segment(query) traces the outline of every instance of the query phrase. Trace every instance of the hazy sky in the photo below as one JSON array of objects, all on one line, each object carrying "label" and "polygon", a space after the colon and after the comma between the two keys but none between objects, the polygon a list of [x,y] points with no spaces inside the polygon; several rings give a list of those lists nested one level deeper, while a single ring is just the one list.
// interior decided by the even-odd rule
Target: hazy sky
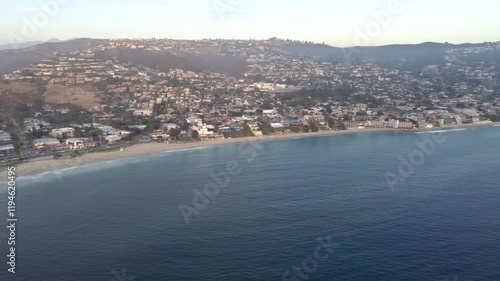
[{"label": "hazy sky", "polygon": [[78,37],[107,38],[148,37],[189,39],[218,38],[266,39],[274,37],[321,42],[336,46],[369,45],[378,45],[398,43],[418,43],[428,41],[457,43],[470,42],[500,41],[500,1],[496,0],[313,0],[306,1],[286,0],[23,0],[21,1],[3,1],[0,10],[0,44],[18,41],[46,40],[51,38],[66,39]]}]

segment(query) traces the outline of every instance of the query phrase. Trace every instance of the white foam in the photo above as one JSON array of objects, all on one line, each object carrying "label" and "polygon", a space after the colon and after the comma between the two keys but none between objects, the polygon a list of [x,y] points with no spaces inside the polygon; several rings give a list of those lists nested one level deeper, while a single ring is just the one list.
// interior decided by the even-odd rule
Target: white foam
[{"label": "white foam", "polygon": [[416,132],[416,134],[424,134],[441,133],[452,132],[461,131],[465,131],[468,129],[463,128],[459,128],[457,129],[441,130],[426,131]]},{"label": "white foam", "polygon": [[435,130],[433,131],[424,131],[414,133],[416,134],[424,134],[439,133],[443,133],[447,131],[443,130]]},{"label": "white foam", "polygon": [[190,148],[175,150],[164,151],[159,153],[160,154],[164,154],[180,152],[188,151],[199,150],[204,149],[209,147],[207,146],[201,146],[203,147],[198,147]]},{"label": "white foam", "polygon": [[208,147],[204,146],[203,147],[199,147],[165,151],[150,155],[134,156],[118,159],[101,161],[97,162],[82,164],[69,167],[61,168],[48,171],[32,175],[22,176],[18,178],[20,181],[35,182],[48,182],[59,179],[61,182],[65,176],[66,177],[76,174],[86,172],[84,173],[100,171],[104,169],[117,167],[144,162],[152,158],[163,157],[167,154],[181,152],[200,150]]}]

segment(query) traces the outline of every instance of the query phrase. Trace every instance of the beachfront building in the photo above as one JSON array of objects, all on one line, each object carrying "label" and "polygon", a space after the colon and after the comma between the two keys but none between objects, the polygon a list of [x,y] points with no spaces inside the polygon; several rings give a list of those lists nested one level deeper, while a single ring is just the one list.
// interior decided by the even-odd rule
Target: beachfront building
[{"label": "beachfront building", "polygon": [[0,131],[0,145],[6,144],[10,144],[12,142],[11,135],[8,133],[1,130]]},{"label": "beachfront building", "polygon": [[413,123],[411,122],[399,122],[399,124],[398,128],[401,129],[413,129],[414,127]]},{"label": "beachfront building", "polygon": [[326,120],[324,115],[320,114],[315,114],[311,115],[304,115],[304,117],[302,119],[303,124],[306,125],[310,123],[308,122],[317,122],[321,124],[325,124]]},{"label": "beachfront building", "polygon": [[197,130],[200,135],[205,135],[209,137],[213,135],[214,135],[214,126],[212,125],[203,125],[199,127],[196,127],[193,129]]},{"label": "beachfront building", "polygon": [[385,126],[384,121],[380,120],[373,120],[368,122],[369,125],[367,126],[374,128],[384,128]]},{"label": "beachfront building", "polygon": [[70,138],[65,141],[66,146],[73,150],[80,149],[86,148],[85,147],[84,141],[83,139],[75,138]]},{"label": "beachfront building", "polygon": [[358,122],[354,121],[346,121],[345,123],[344,121],[344,125],[348,130],[351,129],[359,129],[360,125]]},{"label": "beachfront building", "polygon": [[166,140],[170,138],[170,135],[166,132],[163,130],[154,130],[150,135],[151,139],[155,141],[157,141]]},{"label": "beachfront building", "polygon": [[270,126],[275,129],[285,128],[283,127],[285,127],[283,123],[270,123]]},{"label": "beachfront building", "polygon": [[6,155],[15,153],[15,147],[11,144],[7,145],[0,146],[0,154]]},{"label": "beachfront building", "polygon": [[398,120],[397,120],[392,119],[388,121],[387,126],[388,128],[392,128],[396,129],[399,128],[400,121]]},{"label": "beachfront building", "polygon": [[122,138],[122,136],[118,135],[106,135],[108,136],[104,136],[104,139],[109,143],[111,143],[109,144],[115,143],[121,140]]},{"label": "beachfront building", "polygon": [[9,145],[4,145],[0,146],[0,162],[5,162],[5,161],[17,159],[17,153],[14,146],[11,144],[7,144]]},{"label": "beachfront building", "polygon": [[33,140],[33,146],[35,150],[41,150],[45,149],[56,150],[60,150],[65,149],[65,147],[61,145],[61,143],[55,138],[43,138],[41,139],[37,139]]}]

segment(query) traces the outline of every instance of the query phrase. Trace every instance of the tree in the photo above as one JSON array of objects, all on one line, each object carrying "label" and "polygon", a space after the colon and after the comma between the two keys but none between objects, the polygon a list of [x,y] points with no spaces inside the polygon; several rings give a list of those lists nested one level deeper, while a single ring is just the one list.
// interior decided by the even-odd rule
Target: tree
[{"label": "tree", "polygon": [[293,133],[300,133],[302,131],[300,127],[298,126],[291,126],[290,129]]},{"label": "tree", "polygon": [[134,118],[134,114],[133,111],[125,111],[122,116],[123,119],[126,120],[130,120]]},{"label": "tree", "polygon": [[191,136],[192,134],[192,138],[196,140],[199,140],[200,139],[199,132],[197,130],[193,130]]},{"label": "tree", "polygon": [[336,127],[335,120],[331,118],[329,118],[328,121],[328,126],[333,129]]},{"label": "tree", "polygon": [[318,132],[319,130],[319,128],[317,124],[315,123],[317,122],[311,122],[310,121],[309,126],[312,132]]},{"label": "tree", "polygon": [[190,126],[189,123],[184,123],[183,125],[182,123],[181,129],[185,131],[189,130]]},{"label": "tree", "polygon": [[160,128],[160,123],[159,121],[154,119],[151,119],[146,123],[146,127],[151,130],[156,130]]},{"label": "tree", "polygon": [[78,138],[83,137],[83,133],[81,129],[79,128],[75,128],[74,135],[74,136]]},{"label": "tree", "polygon": [[326,111],[330,116],[333,111],[331,107],[331,105],[329,105],[330,106],[327,106]]},{"label": "tree", "polygon": [[275,133],[276,133],[276,131],[273,127],[269,126],[263,126],[262,129],[262,133],[265,135],[271,135]]},{"label": "tree", "polygon": [[179,137],[181,132],[179,129],[170,129],[169,131],[169,135],[173,138],[175,139]]},{"label": "tree", "polygon": [[427,98],[423,100],[423,105],[429,107],[433,105],[433,103],[431,99],[429,98]]},{"label": "tree", "polygon": [[99,138],[103,133],[100,129],[94,129],[96,128],[92,129],[89,133],[91,137],[92,135],[92,137],[94,140],[98,140]]},{"label": "tree", "polygon": [[44,104],[44,99],[42,97],[38,97],[34,99],[33,104],[33,109],[38,110],[36,111],[40,111],[43,108]]},{"label": "tree", "polygon": [[47,91],[47,88],[44,86],[39,86],[37,89],[38,95],[41,96]]}]

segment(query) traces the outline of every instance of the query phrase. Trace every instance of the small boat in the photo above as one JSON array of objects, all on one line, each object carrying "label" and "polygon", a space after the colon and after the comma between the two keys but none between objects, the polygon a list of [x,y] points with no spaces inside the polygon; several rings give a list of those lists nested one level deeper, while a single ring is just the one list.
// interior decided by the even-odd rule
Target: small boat
[{"label": "small boat", "polygon": [[122,147],[120,147],[120,152],[124,151],[124,148]]}]

